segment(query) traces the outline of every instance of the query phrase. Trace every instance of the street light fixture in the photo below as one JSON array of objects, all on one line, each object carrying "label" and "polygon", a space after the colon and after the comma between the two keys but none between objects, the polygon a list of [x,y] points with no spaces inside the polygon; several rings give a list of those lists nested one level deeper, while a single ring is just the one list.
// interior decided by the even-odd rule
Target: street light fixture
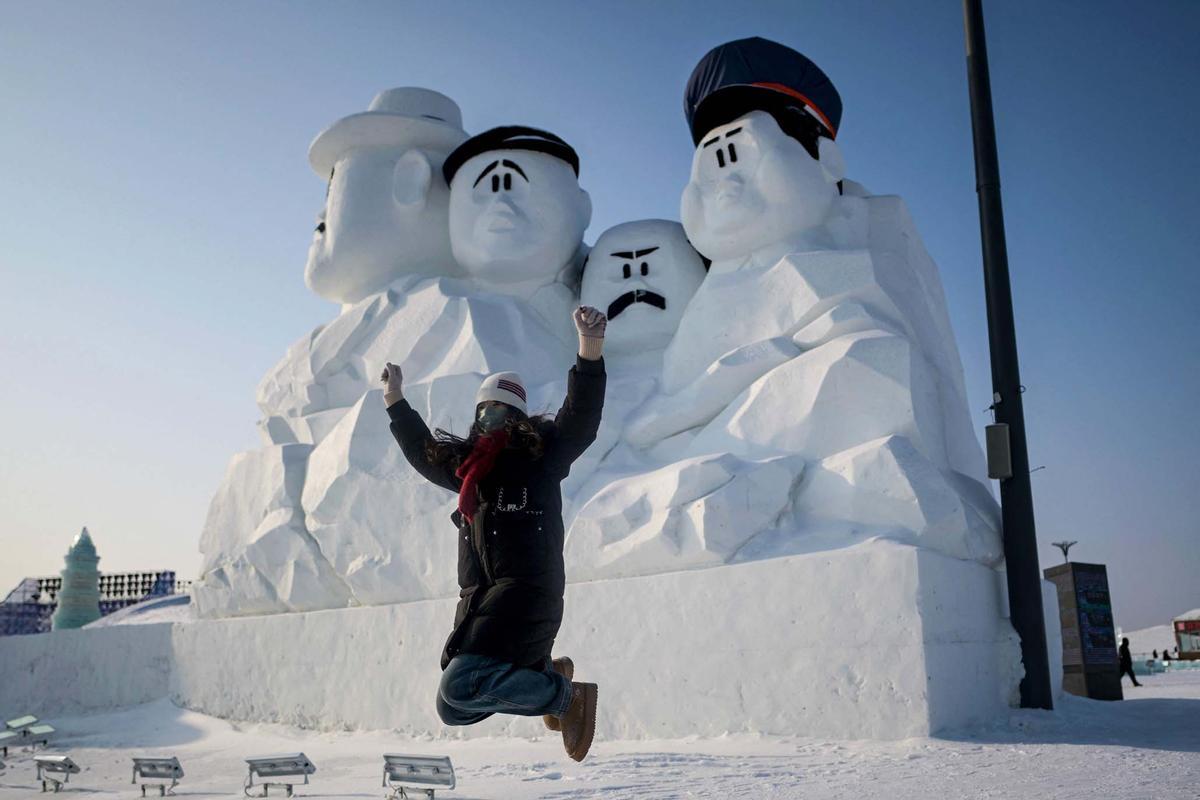
[{"label": "street light fixture", "polygon": [[1051,543],[1052,545],[1058,548],[1062,551],[1064,558],[1064,563],[1069,563],[1068,550],[1074,545],[1078,543],[1077,541],[1064,541]]}]

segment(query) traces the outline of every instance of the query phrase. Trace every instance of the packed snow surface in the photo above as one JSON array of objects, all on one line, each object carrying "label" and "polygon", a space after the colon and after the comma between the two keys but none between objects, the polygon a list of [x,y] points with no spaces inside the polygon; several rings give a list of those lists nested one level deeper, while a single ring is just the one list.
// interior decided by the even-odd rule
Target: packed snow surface
[{"label": "packed snow surface", "polygon": [[148,599],[104,616],[84,627],[106,627],[120,625],[138,625],[171,622],[187,622],[195,619],[194,607],[191,603],[190,595],[183,594]]},{"label": "packed snow surface", "polygon": [[[459,786],[437,797],[518,800],[538,798],[629,798],[664,800],[701,797],[806,798],[886,798],[890,800],[970,798],[1102,798],[1196,797],[1200,779],[1200,670],[1143,677],[1144,689],[1126,688],[1126,702],[1106,702],[1063,696],[1054,712],[1018,710],[990,725],[939,738],[914,738],[898,741],[831,741],[807,737],[746,735],[633,742],[598,741],[582,765],[568,760],[556,735],[430,742],[381,731],[314,732],[273,724],[235,724],[179,708],[164,700],[109,713],[52,719],[63,735],[49,752],[69,754],[83,769],[66,788],[96,798],[137,796],[129,781],[132,755],[178,756],[186,774],[176,794],[193,797],[241,797],[245,756],[302,751],[318,766],[308,786],[297,786],[296,797],[380,797],[383,752],[450,755]],[[28,798],[38,794],[30,752],[12,750],[0,780],[0,798]]]}]

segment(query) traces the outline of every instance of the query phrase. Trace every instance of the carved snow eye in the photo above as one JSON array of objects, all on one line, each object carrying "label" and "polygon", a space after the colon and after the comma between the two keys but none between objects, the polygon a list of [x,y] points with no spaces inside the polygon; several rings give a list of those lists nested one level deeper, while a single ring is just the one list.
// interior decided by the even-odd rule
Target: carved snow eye
[{"label": "carved snow eye", "polygon": [[648,273],[648,266],[647,262],[642,262],[640,265],[641,276],[646,276]]},{"label": "carved snow eye", "polygon": [[628,262],[623,265],[623,276],[626,280],[631,277],[631,266]]}]

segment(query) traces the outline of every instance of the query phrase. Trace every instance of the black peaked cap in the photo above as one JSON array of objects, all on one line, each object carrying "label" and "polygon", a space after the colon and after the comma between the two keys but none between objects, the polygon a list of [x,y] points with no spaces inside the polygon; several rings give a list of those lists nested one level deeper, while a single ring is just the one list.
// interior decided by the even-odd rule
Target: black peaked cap
[{"label": "black peaked cap", "polygon": [[758,37],[732,41],[715,47],[701,59],[691,74],[685,92],[685,114],[695,145],[709,131],[754,109],[771,110],[782,102],[804,108],[820,123],[823,135],[834,139],[841,122],[842,102],[838,92],[826,74],[811,60],[787,46]]},{"label": "black peaked cap", "polygon": [[446,184],[450,184],[459,168],[468,160],[476,155],[489,151],[521,149],[546,153],[569,163],[577,178],[579,174],[579,159],[576,151],[560,137],[547,131],[525,126],[500,126],[481,133],[462,143],[444,161],[442,169]]}]

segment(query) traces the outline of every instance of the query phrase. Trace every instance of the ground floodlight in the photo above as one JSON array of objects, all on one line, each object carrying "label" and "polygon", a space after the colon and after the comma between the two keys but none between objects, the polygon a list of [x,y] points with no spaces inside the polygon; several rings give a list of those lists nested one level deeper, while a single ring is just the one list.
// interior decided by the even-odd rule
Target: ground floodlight
[{"label": "ground floodlight", "polygon": [[47,724],[38,724],[26,727],[23,732],[22,743],[27,743],[32,751],[38,742],[42,743],[44,747],[48,747],[49,742],[56,732],[55,728]]},{"label": "ground floodlight", "polygon": [[183,769],[176,757],[165,758],[133,757],[133,778],[131,782],[137,785],[140,781],[142,796],[145,796],[147,786],[158,786],[161,796],[173,793],[173,789],[184,775]]},{"label": "ground floodlight", "polygon": [[453,790],[455,786],[455,776],[449,756],[420,756],[396,754],[384,754],[383,787],[391,789],[390,800],[408,797],[406,790],[423,791],[428,798],[433,798],[435,789]]},{"label": "ground floodlight", "polygon": [[308,784],[308,776],[316,771],[315,765],[302,753],[254,757],[246,759],[249,769],[244,788],[246,796],[251,797],[250,790],[253,786],[255,775],[259,778],[264,789],[262,797],[268,796],[270,785],[285,787],[287,796],[292,796],[293,785],[300,781],[278,780],[262,780],[274,778],[292,778],[303,777],[303,783]]},{"label": "ground floodlight", "polygon": [[[39,755],[34,757],[37,773],[37,779],[42,783],[42,791],[46,792],[48,783],[52,785],[54,793],[60,791],[63,784],[69,782],[69,775],[80,773],[80,767],[68,756]],[[61,780],[56,775],[63,776]]]}]

